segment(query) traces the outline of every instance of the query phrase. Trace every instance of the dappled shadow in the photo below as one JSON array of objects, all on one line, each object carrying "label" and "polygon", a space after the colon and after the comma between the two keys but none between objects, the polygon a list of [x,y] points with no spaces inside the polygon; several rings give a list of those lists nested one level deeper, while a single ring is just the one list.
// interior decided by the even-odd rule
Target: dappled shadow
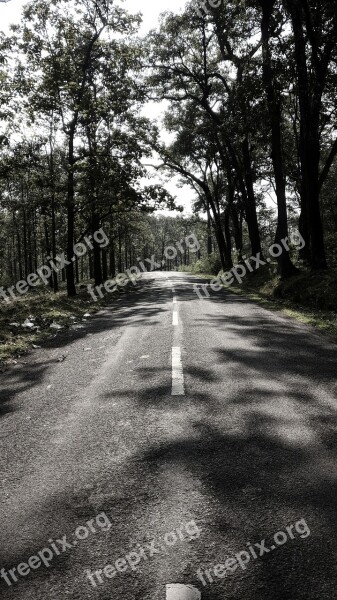
[{"label": "dappled shadow", "polygon": [[25,364],[17,365],[13,368],[7,370],[5,374],[0,374],[0,417],[12,412],[16,410],[12,404],[18,394],[22,394],[24,392],[41,383],[49,366],[56,361],[50,360],[41,365],[37,364]]},{"label": "dappled shadow", "polygon": [[[227,343],[223,347],[216,350],[217,360],[225,364],[237,365],[240,370],[240,378],[249,380],[253,386],[258,384],[259,377],[265,381],[281,382],[283,386],[289,387],[289,392],[301,399],[309,399],[312,394],[312,390],[321,395],[323,402],[324,390],[319,391],[318,385],[324,385],[328,387],[331,392],[337,392],[337,347],[328,343],[320,335],[307,335],[303,339],[303,328],[292,321],[284,319],[279,319],[274,315],[269,316],[266,311],[263,316],[259,313],[251,317],[237,315],[233,316],[209,317],[207,321],[208,326],[212,325],[221,330],[225,330]],[[244,345],[239,341],[244,339]],[[288,378],[284,381],[285,373]]]},{"label": "dappled shadow", "polygon": [[[210,516],[208,511],[202,518],[205,535],[203,539],[204,553],[200,558],[200,565],[195,565],[195,571],[200,566],[204,569],[223,562],[236,553],[246,549],[248,542],[255,543],[267,538],[267,548],[271,548],[273,534],[304,518],[311,529],[311,536],[304,540],[298,535],[284,546],[268,553],[256,561],[252,560],[246,572],[237,572],[226,577],[225,581],[219,579],[213,574],[213,583],[203,590],[203,598],[223,598],[223,584],[226,590],[226,598],[258,600],[283,599],[305,600],[321,598],[330,600],[333,596],[337,580],[335,539],[337,532],[336,518],[337,514],[336,503],[337,483],[336,470],[332,473],[322,471],[317,457],[312,457],[312,448],[304,449],[298,444],[286,445],[277,435],[278,419],[252,412],[246,422],[246,435],[224,434],[220,429],[201,421],[191,424],[198,434],[164,445],[155,446],[142,457],[151,472],[152,468],[159,472],[166,468],[179,471],[183,469],[202,482],[205,497],[217,498],[215,513]],[[330,455],[330,470],[336,460],[337,447]],[[186,581],[200,586],[200,582],[196,576],[194,581]]]},{"label": "dappled shadow", "polygon": [[[79,340],[84,340],[90,336],[95,335],[125,327],[134,327],[143,326],[154,327],[160,322],[154,318],[171,309],[168,303],[172,296],[170,289],[161,287],[154,290],[155,280],[141,282],[135,289],[131,288],[115,302],[110,306],[105,308],[85,322],[80,322],[76,326],[56,333],[41,343],[44,350],[57,349],[66,349]],[[8,368],[5,372],[0,374],[0,417],[16,410],[11,403],[18,393],[31,389],[41,383],[52,365],[56,363],[58,359],[40,359],[38,364],[34,363],[35,352],[29,352],[22,360],[18,359],[18,364],[13,367]]]},{"label": "dappled shadow", "polygon": [[[139,374],[139,378],[144,382],[145,386],[141,389],[137,389],[137,394],[134,399],[135,402],[140,404],[144,408],[149,407],[161,410],[168,408],[172,409],[181,406],[185,400],[181,397],[168,395],[171,385],[171,379],[172,373],[171,368],[159,368],[155,366],[153,367],[141,367],[134,369],[134,374]],[[219,377],[206,368],[200,368],[188,367],[184,369],[185,376],[188,375],[198,381],[211,383],[220,381]],[[114,388],[113,391],[100,395],[100,400],[104,399],[108,401],[118,398],[129,398],[132,391],[128,388],[124,389]],[[194,399],[204,404],[209,402],[209,398],[201,395]],[[159,386],[153,378],[157,378],[159,373],[163,382]],[[150,387],[144,387],[150,385]]]},{"label": "dappled shadow", "polygon": [[[80,322],[74,327],[56,333],[48,339],[41,342],[43,349],[66,349],[79,340],[84,340],[90,336],[116,330],[126,326],[133,328],[146,326],[150,327],[157,326],[160,321],[154,318],[171,310],[172,291],[167,279],[156,279],[157,275],[155,272],[153,275],[138,282],[137,287],[131,286],[122,292],[122,296],[114,301],[112,296],[112,304],[105,308],[85,322]],[[11,402],[20,391],[31,389],[41,383],[49,368],[55,361],[46,360],[38,365],[31,361],[30,356],[34,357],[35,352],[31,352],[16,366],[8,369],[0,375],[0,417],[14,411]],[[193,283],[202,283],[206,280],[188,275],[187,280]],[[171,272],[169,280],[181,282],[180,277]],[[162,285],[163,281],[168,283],[167,287]],[[193,293],[193,298],[198,300],[197,296]],[[90,312],[90,302],[87,308]]]},{"label": "dappled shadow", "polygon": [[[89,600],[93,594],[101,600],[113,598],[128,600],[162,600],[166,573],[159,573],[156,558],[143,562],[139,570],[105,582],[94,591],[85,579],[83,568],[98,569],[122,556],[133,546],[155,537],[160,519],[164,533],[169,508],[178,521],[196,518],[203,530],[199,541],[177,548],[177,562],[174,548],[165,558],[172,581],[193,584],[202,589],[202,600],[331,600],[335,595],[336,584],[337,486],[337,405],[335,397],[337,349],[316,335],[303,337],[303,327],[264,311],[252,304],[250,314],[227,313],[196,316],[196,327],[206,325],[223,334],[223,343],[209,335],[207,358],[200,366],[187,356],[184,361],[187,396],[175,397],[170,396],[171,368],[140,367],[133,370],[142,384],[135,389],[129,379],[94,398],[97,411],[113,402],[121,406],[119,416],[76,456],[75,464],[84,469],[84,484],[75,491],[68,487],[44,503],[40,525],[33,542],[25,538],[19,550],[4,558],[2,565],[9,568],[43,547],[56,531],[69,532],[101,510],[107,511],[113,522],[110,538],[93,537],[75,553],[63,554],[50,568],[38,571],[19,583],[20,588],[4,589],[5,599],[53,597],[43,592],[45,586],[52,584],[56,598],[66,595]],[[204,589],[195,572],[219,563],[265,538],[270,548],[273,534],[305,518],[311,530],[311,536],[302,540],[299,534],[283,546],[250,563],[245,571],[239,569],[223,580],[213,577],[213,582]],[[150,285],[144,293],[128,299],[129,303],[91,320],[84,331],[75,332],[80,338],[125,324],[137,327],[142,318],[150,317],[149,326],[156,322],[156,314],[166,311],[171,292],[163,293],[160,302]],[[246,304],[246,300],[234,298],[236,304]],[[124,429],[124,416],[132,431]],[[182,551],[185,563],[178,562]],[[72,342],[65,336],[64,345]],[[228,304],[235,302],[228,296]]]},{"label": "dappled shadow", "polygon": [[[232,399],[233,406],[239,407],[245,425],[244,433],[225,430],[222,420],[227,418],[216,396],[196,392],[189,398],[171,398],[165,385],[152,388],[150,382],[144,388],[140,402],[137,394],[135,410],[146,425],[147,415],[146,397],[155,405],[155,397],[163,409],[171,412],[174,419],[184,414],[186,408],[196,407],[200,416],[187,418],[190,432],[170,441],[149,439],[145,450],[137,449],[118,472],[106,463],[96,465],[96,477],[103,498],[93,509],[90,491],[95,488],[95,481],[91,481],[90,490],[84,487],[75,495],[69,490],[52,499],[43,509],[53,514],[53,522],[36,537],[34,545],[28,540],[19,553],[13,555],[1,563],[8,569],[44,546],[48,537],[55,537],[55,530],[71,533],[76,527],[104,509],[113,522],[112,534],[105,536],[93,537],[76,550],[57,558],[49,569],[42,569],[21,580],[18,587],[4,590],[3,598],[24,598],[30,588],[43,590],[45,585],[52,585],[63,594],[65,587],[73,598],[90,598],[92,591],[84,575],[84,568],[96,569],[112,562],[130,550],[130,539],[142,543],[152,537],[148,529],[143,530],[137,520],[149,510],[162,503],[164,511],[168,497],[165,473],[183,473],[199,482],[201,500],[193,515],[204,530],[196,551],[196,542],[183,548],[192,565],[185,577],[178,569],[176,579],[182,583],[192,583],[202,589],[203,598],[221,600],[225,597],[237,600],[285,600],[332,600],[336,583],[336,556],[335,541],[337,525],[336,513],[337,473],[332,467],[336,460],[337,446],[329,449],[330,471],[323,471],[320,459],[327,449],[318,448],[319,435],[303,448],[302,442],[289,444],[278,433],[284,417],[260,413],[256,406],[265,399],[277,402],[272,392],[265,392],[261,399],[259,390],[251,395],[251,409],[248,416],[245,412],[247,400],[239,395]],[[312,535],[304,540],[298,535],[283,546],[250,563],[245,572],[240,570],[223,580],[214,577],[214,582],[204,589],[196,575],[198,567],[204,570],[245,549],[247,542],[257,543],[266,538],[268,547],[273,543],[270,536],[303,518],[307,520]],[[130,572],[111,581],[106,580],[95,591],[95,596],[107,600],[113,594],[115,598],[152,598],[159,600],[157,564],[155,557],[135,572]],[[323,415],[326,427],[336,422],[336,411]],[[210,408],[218,407],[218,423],[210,418]],[[121,393],[115,389],[110,397],[119,398]],[[174,563],[172,551],[167,557],[167,561]],[[184,487],[184,481],[176,480],[176,485]],[[105,442],[108,453],[108,438]],[[132,387],[128,391],[132,398]]]},{"label": "dappled shadow", "polygon": [[[247,542],[258,542],[265,538],[269,540],[273,534],[304,518],[310,527],[312,535],[304,540],[299,536],[249,565],[249,569],[230,575],[224,582],[213,575],[214,583],[203,590],[203,598],[222,598],[260,600],[318,600],[332,600],[337,583],[335,538],[337,533],[337,423],[336,368],[337,348],[318,334],[303,335],[310,329],[249,303],[252,314],[210,314],[196,320],[196,327],[206,325],[224,332],[222,348],[212,345],[204,367],[196,367],[187,360],[184,369],[188,394],[187,398],[170,397],[163,387],[146,387],[134,398],[135,404],[171,412],[173,421],[185,414],[190,423],[190,433],[165,443],[156,443],[137,460],[147,469],[149,486],[152,482],[150,474],[156,474],[158,488],[163,485],[162,474],[167,472],[182,473],[202,483],[205,500],[204,513],[199,514],[205,528],[204,550],[194,570],[216,564],[246,548]],[[211,385],[219,383],[219,376],[213,365],[222,368],[223,383],[236,381],[231,397],[221,398]],[[192,582],[190,576],[181,575],[178,581],[202,587],[197,577]],[[228,303],[246,305],[246,300],[228,297]],[[132,389],[116,391],[116,398],[121,394],[132,396]],[[209,383],[206,391],[198,389],[198,381]],[[200,418],[187,417],[194,409]],[[212,515],[209,501],[215,498]],[[147,382],[147,372],[142,371],[143,381]],[[148,483],[144,477],[143,490]],[[182,291],[179,300],[186,295]]]},{"label": "dappled shadow", "polygon": [[108,330],[113,330],[125,326],[131,327],[144,326],[151,326],[157,322],[151,319],[169,310],[165,307],[170,297],[170,290],[164,288],[160,288],[160,294],[151,288],[154,282],[150,281],[145,283],[136,290],[132,289],[110,306],[103,309],[84,323],[79,323],[84,327],[79,329],[72,328],[64,332],[58,333],[56,337],[45,342],[43,347],[63,347],[77,340],[82,339],[92,334],[99,334]]}]

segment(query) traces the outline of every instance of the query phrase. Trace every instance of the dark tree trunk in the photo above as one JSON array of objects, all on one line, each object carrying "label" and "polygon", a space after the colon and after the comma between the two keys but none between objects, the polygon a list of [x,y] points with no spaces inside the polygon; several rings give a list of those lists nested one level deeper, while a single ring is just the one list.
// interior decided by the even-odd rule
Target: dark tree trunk
[{"label": "dark tree trunk", "polygon": [[[56,257],[56,214],[55,199],[56,195],[55,188],[55,183],[54,160],[54,155],[52,142],[50,139],[50,164],[51,190],[51,243],[52,257],[54,261]],[[53,292],[57,293],[59,289],[58,280],[58,274],[52,269]]]},{"label": "dark tree trunk", "polygon": [[109,274],[114,278],[116,274],[116,270],[115,253],[115,243],[113,239],[112,239],[110,244],[109,261]]},{"label": "dark tree trunk", "polygon": [[94,278],[94,272],[93,257],[93,253],[90,253],[89,258],[89,278],[92,279]]},{"label": "dark tree trunk", "polygon": [[238,255],[238,261],[240,262],[242,261],[243,245],[242,219],[242,214],[240,210],[240,216],[236,207],[233,204],[231,207],[231,218],[233,226],[234,232],[234,237],[235,245]]},{"label": "dark tree trunk", "polygon": [[282,126],[282,114],[280,96],[276,89],[277,83],[273,70],[270,43],[270,22],[275,2],[274,0],[259,0],[262,7],[263,15],[261,24],[263,59],[263,79],[266,92],[269,118],[271,130],[272,159],[274,172],[276,190],[278,214],[275,242],[283,248],[282,254],[278,258],[279,270],[282,278],[287,278],[297,272],[290,258],[289,252],[281,245],[281,241],[287,239],[289,235],[286,196],[286,182],[284,170]]},{"label": "dark tree trunk", "polygon": [[[45,214],[44,219],[45,241],[46,251],[47,256],[51,256],[51,248],[48,227],[47,218]],[[49,286],[53,291],[53,278],[52,273],[48,279]]]},{"label": "dark tree trunk", "polygon": [[313,128],[313,132],[308,137],[304,159],[303,172],[304,185],[306,186],[306,192],[308,204],[309,229],[311,240],[311,265],[314,270],[323,270],[327,268],[323,227],[320,206],[320,191],[319,187],[320,157],[319,124],[319,119],[311,119],[312,123],[318,122]]},{"label": "dark tree trunk", "polygon": [[36,211],[37,210],[33,209],[32,214],[32,230],[33,250],[33,254],[32,254],[34,261],[32,265],[32,269],[31,272],[35,272],[37,270],[38,266],[38,257],[37,238],[37,234],[36,215]]},{"label": "dark tree trunk", "polygon": [[74,264],[75,266],[75,273],[76,283],[78,284],[80,283],[79,266],[79,262],[77,259]]},{"label": "dark tree trunk", "polygon": [[[330,59],[333,45],[329,48],[323,46],[319,52],[312,46],[313,57],[310,78],[308,68],[306,42],[305,23],[307,16],[304,12],[302,4],[291,0],[285,0],[285,4],[290,12],[295,42],[295,57],[297,72],[300,114],[300,149],[302,222],[303,230],[310,237],[306,240],[310,254],[312,270],[327,269],[323,229],[320,210],[320,116],[322,104],[322,97],[325,86],[330,52]],[[319,46],[315,28],[311,26],[309,35],[315,37],[314,44]]]},{"label": "dark tree trunk", "polygon": [[260,235],[257,216],[256,201],[254,189],[254,181],[252,169],[250,146],[248,136],[246,136],[242,144],[242,151],[244,168],[246,189],[245,206],[246,219],[251,245],[252,253],[253,257],[260,253],[262,257],[262,251]]},{"label": "dark tree trunk", "polygon": [[211,219],[208,200],[207,203],[207,253],[209,257],[212,253],[213,251],[212,236],[212,228]]},{"label": "dark tree trunk", "polygon": [[23,183],[22,185],[21,192],[21,196],[23,207],[22,211],[23,213],[23,244],[24,266],[24,277],[27,278],[28,274],[28,252],[27,231],[27,226],[26,211],[25,207],[24,202]]},{"label": "dark tree trunk", "polygon": [[103,281],[106,281],[108,278],[108,256],[106,248],[103,248],[102,251],[102,271]]},{"label": "dark tree trunk", "polygon": [[227,244],[222,227],[221,218],[216,207],[211,194],[209,192],[207,195],[207,200],[212,214],[214,225],[214,230],[217,242],[220,258],[222,269],[225,271],[229,269],[233,266],[231,259],[228,262],[227,249]]},{"label": "dark tree trunk", "polygon": [[[103,279],[101,257],[101,248],[94,238],[93,243],[93,258],[94,278],[96,286],[103,284]],[[100,229],[100,222],[99,215],[95,212],[95,208],[94,206],[92,217],[92,235]]]},{"label": "dark tree trunk", "polygon": [[120,225],[118,228],[118,269],[119,273],[122,273],[123,269],[122,260],[122,235]]},{"label": "dark tree trunk", "polygon": [[230,206],[229,204],[226,208],[224,216],[224,228],[226,244],[225,258],[226,258],[227,269],[231,269],[233,267],[232,254],[231,240],[230,221]]},{"label": "dark tree trunk", "polygon": [[76,288],[74,278],[74,264],[75,260],[74,251],[74,228],[75,224],[74,205],[74,163],[75,165],[74,156],[74,131],[72,131],[69,136],[68,165],[68,183],[67,206],[67,260],[71,263],[66,266],[67,292],[69,297],[76,296]]},{"label": "dark tree trunk", "polygon": [[301,210],[299,220],[299,231],[303,238],[305,242],[305,246],[299,251],[299,259],[304,261],[304,262],[309,264],[311,263],[310,240],[310,236],[308,227],[309,225],[309,221],[307,213],[307,207],[306,203],[302,201],[305,194],[301,193]]},{"label": "dark tree trunk", "polygon": [[[53,194],[52,207],[52,219],[51,217],[52,225],[52,242],[51,240],[52,248],[52,256],[54,260],[56,256],[56,224],[55,205],[55,201],[54,196]],[[53,290],[56,294],[59,290],[58,279],[58,275],[54,270],[53,273]]]},{"label": "dark tree trunk", "polygon": [[19,277],[21,281],[23,278],[23,270],[22,257],[21,242],[21,238],[19,229],[17,223],[15,213],[15,211],[13,211],[13,221],[17,242],[18,259],[19,267]]},{"label": "dark tree trunk", "polygon": [[258,224],[255,195],[253,184],[253,177],[252,172],[250,151],[248,138],[247,137],[242,145],[244,168],[243,170],[235,151],[232,145],[227,140],[227,147],[231,161],[236,173],[238,188],[241,195],[244,211],[244,215],[247,225],[251,248],[252,255],[255,256],[259,253],[263,256],[259,229]]},{"label": "dark tree trunk", "polygon": [[125,231],[124,240],[124,255],[125,267],[125,271],[128,267],[128,239],[127,234]]}]

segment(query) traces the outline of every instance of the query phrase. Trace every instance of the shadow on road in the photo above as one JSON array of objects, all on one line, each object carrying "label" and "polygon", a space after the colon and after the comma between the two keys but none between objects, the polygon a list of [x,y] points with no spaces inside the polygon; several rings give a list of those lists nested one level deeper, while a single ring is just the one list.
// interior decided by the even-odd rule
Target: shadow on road
[{"label": "shadow on road", "polygon": [[[102,567],[130,550],[130,544],[151,539],[151,531],[143,531],[143,540],[139,536],[145,516],[166,519],[161,510],[174,495],[182,512],[176,519],[187,514],[195,492],[194,514],[189,513],[187,518],[196,518],[203,530],[199,545],[185,547],[186,563],[180,568],[178,582],[194,584],[202,590],[204,600],[333,600],[336,591],[337,483],[337,407],[335,399],[337,349],[318,336],[312,335],[303,340],[303,329],[252,304],[252,315],[247,316],[206,313],[199,322],[224,333],[224,343],[221,348],[211,342],[211,356],[202,368],[189,364],[184,368],[189,394],[184,398],[171,397],[166,383],[170,376],[170,370],[162,369],[163,384],[158,384],[158,369],[140,367],[137,372],[144,385],[135,395],[131,383],[122,389],[115,388],[97,398],[97,410],[109,402],[130,398],[129,420],[134,431],[139,431],[140,444],[133,449],[125,429],[125,445],[132,451],[119,471],[113,461],[114,446],[105,435],[101,463],[95,464],[95,478],[76,495],[62,493],[45,507],[47,513],[51,511],[65,532],[64,513],[74,523],[90,518],[93,512],[92,491],[99,485],[101,499],[95,505],[95,511],[104,510],[114,518],[113,538],[107,546],[94,545],[84,562],[93,569]],[[247,547],[247,543],[259,543],[264,538],[270,546],[271,535],[304,518],[312,532],[307,539],[296,538],[249,564],[244,572],[240,569],[223,580],[214,577],[214,582],[204,589],[196,576],[191,581],[191,573],[222,562]],[[68,592],[72,598],[119,598],[143,600],[159,600],[157,564],[154,559],[141,565],[140,570],[104,584],[93,591],[83,579],[83,569],[78,571],[75,590]],[[66,345],[90,332],[96,333],[126,324],[137,327],[137,322],[166,310],[168,294],[151,290],[151,284],[146,289],[125,300],[120,308],[113,308],[90,322],[85,331],[76,332],[72,338],[60,337],[57,342]],[[37,587],[50,577],[61,579],[79,565],[67,554],[49,568],[34,574]],[[25,548],[28,556],[46,543],[44,531],[32,544],[26,539],[20,552],[2,563],[7,569],[23,560]],[[216,393],[221,385],[220,370],[224,377],[239,381],[231,396]],[[48,362],[41,370],[21,378],[24,385],[36,385],[44,375]],[[182,425],[181,433],[171,437],[166,424],[165,435],[163,422]],[[168,478],[171,473],[182,475],[171,484]],[[15,598],[14,590],[6,590],[4,598]],[[90,453],[77,460],[90,464]],[[174,549],[167,557],[167,562],[174,564]],[[152,434],[143,433],[150,423]],[[188,489],[188,480],[198,484]],[[212,302],[224,302],[214,295]],[[205,392],[201,384],[209,384]],[[13,385],[12,398],[17,388]],[[51,523],[50,536],[54,535]],[[245,303],[240,297],[236,302]]]}]

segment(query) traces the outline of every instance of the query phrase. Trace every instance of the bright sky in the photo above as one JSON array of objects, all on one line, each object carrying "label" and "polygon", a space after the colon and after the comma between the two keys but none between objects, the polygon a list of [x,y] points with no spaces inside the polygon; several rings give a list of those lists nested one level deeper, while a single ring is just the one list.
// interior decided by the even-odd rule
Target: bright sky
[{"label": "bright sky", "polygon": [[[178,13],[184,6],[186,0],[160,0],[160,2],[155,2],[155,0],[125,0],[122,4],[125,9],[132,13],[142,12],[143,16],[143,22],[140,31],[141,36],[145,34],[150,30],[157,27],[159,14],[167,10]],[[9,0],[6,2],[0,0],[0,29],[5,32],[9,32],[9,25],[13,23],[19,23],[21,18],[21,11],[27,0]],[[177,202],[185,207],[187,214],[191,214],[191,200],[195,195],[191,189],[187,186],[180,188],[177,187],[178,178],[175,178],[170,181],[163,183],[173,196],[177,196]],[[147,116],[151,118],[160,118],[162,108],[158,105],[151,105],[144,111]],[[165,211],[164,214],[173,214]],[[155,183],[151,179],[150,184]]]},{"label": "bright sky", "polygon": [[[143,22],[141,30],[142,35],[152,28],[155,28],[158,22],[159,14],[167,10],[178,12],[184,7],[185,0],[160,0],[160,2],[155,2],[155,0],[142,0],[141,2],[138,0],[124,0],[123,7],[131,13],[136,13],[141,12],[143,15]],[[8,25],[11,23],[18,23],[20,20],[22,6],[26,3],[26,0],[0,0],[1,29],[8,32]]]}]

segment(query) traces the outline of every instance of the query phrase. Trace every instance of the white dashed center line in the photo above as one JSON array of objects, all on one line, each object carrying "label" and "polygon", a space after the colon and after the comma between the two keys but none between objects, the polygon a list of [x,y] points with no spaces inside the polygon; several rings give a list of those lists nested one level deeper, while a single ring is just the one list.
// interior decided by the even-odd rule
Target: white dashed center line
[{"label": "white dashed center line", "polygon": [[173,306],[172,325],[174,326],[178,326],[179,322],[178,313],[178,306],[177,297],[175,296],[173,296]]},{"label": "white dashed center line", "polygon": [[176,396],[185,396],[184,379],[183,370],[181,356],[181,351],[180,347],[172,347],[172,388],[171,395]]},{"label": "white dashed center line", "polygon": [[190,585],[174,584],[167,584],[166,587],[166,600],[201,600],[201,593],[195,587]]}]

